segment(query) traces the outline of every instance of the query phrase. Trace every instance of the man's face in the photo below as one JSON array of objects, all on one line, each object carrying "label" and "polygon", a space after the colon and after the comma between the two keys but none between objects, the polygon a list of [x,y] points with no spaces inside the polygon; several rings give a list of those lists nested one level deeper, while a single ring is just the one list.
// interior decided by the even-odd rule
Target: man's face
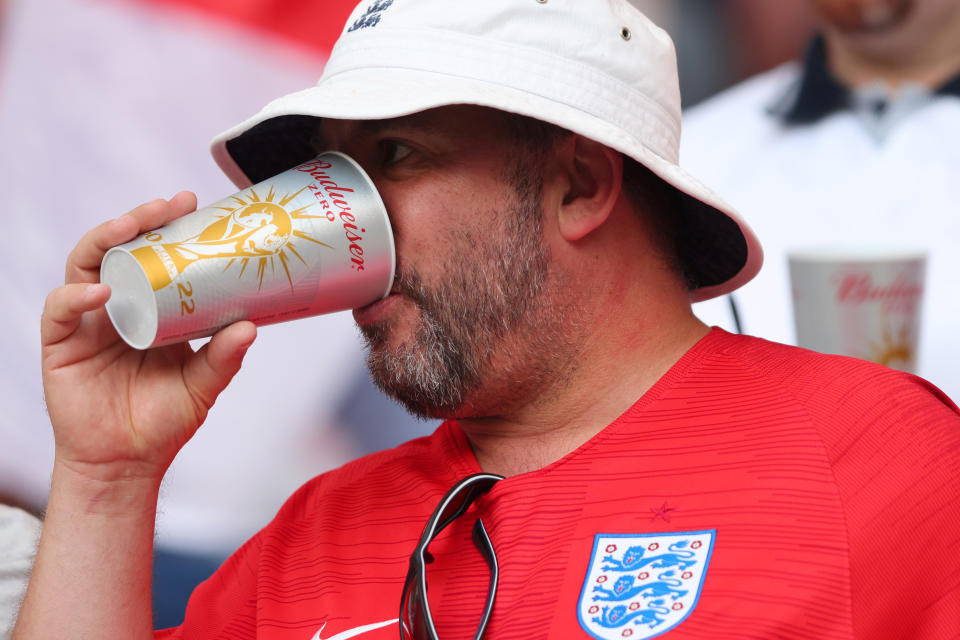
[{"label": "man's face", "polygon": [[502,113],[475,107],[443,107],[410,117],[376,122],[325,122],[322,137],[360,162],[374,180],[391,216],[397,248],[397,276],[390,296],[353,313],[369,346],[368,365],[377,384],[417,415],[432,417],[477,417],[496,413],[540,381],[557,344],[562,344],[563,315],[548,292],[550,252],[544,238],[541,165],[537,152],[521,149],[505,136]]},{"label": "man's face", "polygon": [[925,63],[931,67],[947,65],[954,60],[960,27],[960,0],[811,0],[823,20],[828,33],[840,39],[845,47],[862,57],[890,68],[902,68],[905,63]]}]

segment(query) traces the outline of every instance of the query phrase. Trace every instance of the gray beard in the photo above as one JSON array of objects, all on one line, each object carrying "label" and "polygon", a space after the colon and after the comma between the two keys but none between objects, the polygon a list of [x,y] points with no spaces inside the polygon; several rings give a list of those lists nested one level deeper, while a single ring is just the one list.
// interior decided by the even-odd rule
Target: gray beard
[{"label": "gray beard", "polygon": [[435,287],[428,287],[413,268],[400,267],[395,285],[396,290],[414,302],[421,312],[413,337],[395,349],[387,349],[389,330],[385,323],[360,327],[369,351],[367,363],[375,384],[383,391],[403,404],[411,414],[423,418],[443,418],[461,416],[472,393],[484,383],[492,356],[503,345],[504,337],[543,314],[537,313],[548,271],[549,253],[543,241],[542,208],[542,180],[533,164],[518,163],[506,178],[517,194],[513,208],[490,213],[492,232],[481,237],[465,237],[461,230],[452,230],[462,246],[471,247],[471,255],[462,260],[453,255],[446,280]]}]

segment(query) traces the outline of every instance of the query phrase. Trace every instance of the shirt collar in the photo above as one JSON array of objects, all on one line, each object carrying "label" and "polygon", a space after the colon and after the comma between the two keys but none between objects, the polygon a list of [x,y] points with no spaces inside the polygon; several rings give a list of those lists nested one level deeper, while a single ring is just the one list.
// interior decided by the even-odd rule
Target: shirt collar
[{"label": "shirt collar", "polygon": [[[825,40],[821,35],[817,35],[809,46],[804,59],[802,72],[798,79],[770,108],[770,112],[781,119],[785,124],[812,124],[833,113],[851,107],[852,92],[839,81],[830,71],[827,65]],[[960,73],[932,93],[939,95],[949,95],[960,97]]]}]

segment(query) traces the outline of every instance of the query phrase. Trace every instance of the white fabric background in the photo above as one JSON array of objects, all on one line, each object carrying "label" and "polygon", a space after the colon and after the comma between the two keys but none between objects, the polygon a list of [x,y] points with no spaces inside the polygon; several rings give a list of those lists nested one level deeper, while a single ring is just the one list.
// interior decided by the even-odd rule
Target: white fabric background
[{"label": "white fabric background", "polygon": [[40,521],[24,511],[0,504],[0,640],[9,639],[26,588],[32,566],[40,531]]}]

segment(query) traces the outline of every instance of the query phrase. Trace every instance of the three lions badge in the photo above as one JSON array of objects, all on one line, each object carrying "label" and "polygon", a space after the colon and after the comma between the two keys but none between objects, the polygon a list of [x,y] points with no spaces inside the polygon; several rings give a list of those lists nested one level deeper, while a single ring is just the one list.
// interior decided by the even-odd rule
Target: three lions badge
[{"label": "three lions badge", "polygon": [[588,571],[578,605],[579,625],[597,640],[643,640],[661,635],[680,624],[690,613],[697,603],[709,562],[715,537],[715,529],[706,531],[648,534],[596,534]]}]

